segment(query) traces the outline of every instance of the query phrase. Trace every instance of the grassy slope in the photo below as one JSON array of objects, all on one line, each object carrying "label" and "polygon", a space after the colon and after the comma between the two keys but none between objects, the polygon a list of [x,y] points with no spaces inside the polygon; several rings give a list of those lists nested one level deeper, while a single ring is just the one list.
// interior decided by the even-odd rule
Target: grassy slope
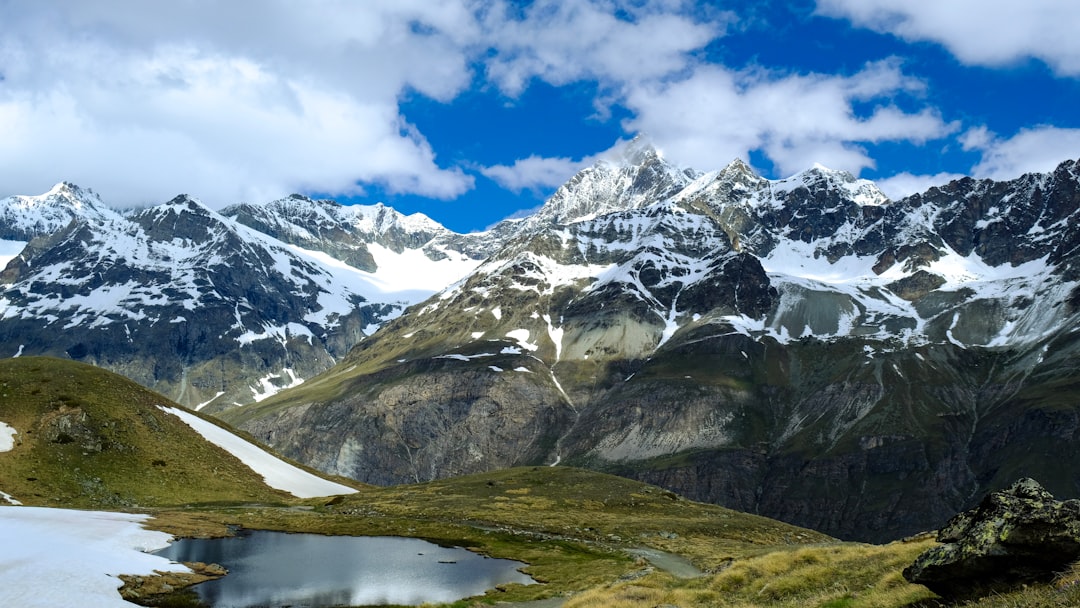
[{"label": "grassy slope", "polygon": [[[934,543],[928,537],[881,546],[838,542],[812,531],[710,505],[685,500],[658,488],[608,475],[571,468],[526,467],[407,486],[372,488],[324,504],[312,499],[315,511],[263,508],[160,512],[156,527],[183,535],[223,528],[226,522],[256,528],[327,533],[413,536],[470,548],[494,556],[526,561],[527,572],[545,585],[508,585],[479,598],[458,602],[455,606],[478,606],[564,596],[567,608],[651,608],[657,606],[749,608],[771,606],[791,608],[936,608],[943,605],[926,588],[905,582],[900,571]],[[1032,608],[1080,606],[1080,568],[1049,585],[1033,585],[1015,592],[961,605],[972,608]],[[627,548],[650,547],[686,556],[707,575],[691,579],[679,579],[628,555]]]},{"label": "grassy slope", "polygon": [[[618,477],[571,468],[529,467],[391,488],[369,488],[326,504],[310,499],[311,512],[282,508],[290,503],[227,453],[205,442],[180,421],[155,407],[168,401],[114,374],[68,361],[27,358],[0,361],[0,420],[19,430],[14,450],[0,454],[0,488],[28,504],[101,508],[156,505],[156,528],[184,535],[225,534],[225,523],[257,528],[344,534],[389,534],[427,538],[529,563],[528,572],[545,585],[508,586],[460,606],[568,595],[567,608],[674,605],[683,606],[776,606],[832,608],[929,608],[939,605],[928,590],[904,582],[899,572],[933,541],[924,540],[879,546],[835,542],[822,535],[782,523],[684,499],[666,491]],[[1074,570],[1052,585],[1038,585],[964,605],[979,608],[1080,606],[1080,570]],[[636,547],[651,547],[688,557],[697,567],[711,573],[697,579],[681,579],[650,569],[624,551]],[[87,417],[66,441],[48,441],[46,427],[61,414],[73,420],[81,410]],[[222,504],[237,501],[276,503],[261,507]],[[100,442],[101,450],[85,448],[87,443]]]},{"label": "grassy slope", "polygon": [[158,405],[177,407],[173,402],[116,374],[72,361],[36,357],[0,360],[0,420],[18,431],[13,450],[0,454],[0,489],[28,505],[97,508],[173,505],[228,501],[282,501],[292,497],[265,486],[261,478],[229,453],[209,443],[179,419],[158,409]]}]

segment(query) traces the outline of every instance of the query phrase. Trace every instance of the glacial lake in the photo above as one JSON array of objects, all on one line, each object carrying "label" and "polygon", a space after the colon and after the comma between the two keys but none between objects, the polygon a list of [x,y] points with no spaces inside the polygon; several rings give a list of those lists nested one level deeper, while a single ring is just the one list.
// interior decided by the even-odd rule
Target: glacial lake
[{"label": "glacial lake", "polygon": [[446,548],[418,539],[395,537],[359,537],[256,531],[244,531],[237,537],[211,539],[180,539],[156,554],[178,562],[218,563],[230,571],[225,577],[191,586],[203,602],[215,608],[239,608],[276,606],[319,607],[366,605],[444,603],[480,594],[499,585],[509,583],[534,584],[534,580],[517,570],[527,564],[510,560],[488,558],[458,547]]}]

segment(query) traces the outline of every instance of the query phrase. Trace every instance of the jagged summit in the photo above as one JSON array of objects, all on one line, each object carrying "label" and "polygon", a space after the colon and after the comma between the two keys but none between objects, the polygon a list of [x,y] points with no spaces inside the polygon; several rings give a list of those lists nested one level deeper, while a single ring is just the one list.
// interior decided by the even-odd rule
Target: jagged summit
[{"label": "jagged summit", "polygon": [[647,135],[639,134],[623,145],[618,147],[613,158],[609,161],[616,165],[625,167],[638,166],[659,162],[662,158],[662,154]]},{"label": "jagged summit", "polygon": [[805,187],[813,192],[818,192],[832,190],[843,190],[847,198],[861,206],[879,206],[889,202],[889,198],[871,181],[857,178],[849,172],[841,170],[834,170],[815,162],[812,167],[787,178],[775,181],[773,188],[775,192],[785,192],[800,187]]},{"label": "jagged summit", "polygon": [[681,190],[697,176],[695,172],[682,169],[668,162],[645,137],[639,136],[622,148],[613,159],[600,159],[592,166],[582,170],[556,191],[536,214],[526,219],[522,228],[529,231],[543,225],[570,223],[589,219],[614,212],[635,209],[667,199]]},{"label": "jagged summit", "polygon": [[[186,199],[106,221],[71,220],[33,242],[6,270],[0,300],[0,342],[14,354],[51,354],[109,366],[210,412],[238,403],[246,429],[305,462],[367,481],[393,483],[521,464],[571,464],[615,470],[708,500],[805,524],[850,538],[882,539],[890,532],[925,529],[1009,471],[1043,468],[1070,488],[1080,455],[1080,414],[1070,399],[1080,379],[1080,182],[1075,163],[1007,182],[964,179],[891,203],[869,182],[818,166],[777,181],[763,178],[741,159],[706,175],[677,167],[645,142],[634,141],[622,160],[603,160],[573,176],[534,216],[478,235],[458,235],[379,205],[352,207],[295,196],[215,214]],[[289,385],[295,392],[265,404],[251,403]],[[306,391],[300,381],[324,370],[329,375]]]},{"label": "jagged summit", "polygon": [[51,234],[65,227],[77,218],[91,218],[102,219],[115,216],[115,212],[111,211],[92,190],[81,188],[69,182],[59,182],[44,194],[31,196],[17,195],[0,199],[0,239],[22,241],[27,241],[35,237]]}]

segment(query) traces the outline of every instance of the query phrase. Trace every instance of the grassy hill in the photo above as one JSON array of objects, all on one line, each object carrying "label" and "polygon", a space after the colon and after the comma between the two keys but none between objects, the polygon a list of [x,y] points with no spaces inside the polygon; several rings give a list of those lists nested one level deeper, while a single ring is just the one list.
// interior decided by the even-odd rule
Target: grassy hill
[{"label": "grassy hill", "polygon": [[289,496],[266,486],[261,478],[228,452],[210,443],[176,417],[160,410],[157,405],[179,407],[169,400],[117,374],[76,362],[51,358],[31,357],[0,360],[0,421],[16,430],[13,450],[0,453],[0,490],[27,505],[91,508],[121,508],[243,501],[283,501]]},{"label": "grassy hill", "polygon": [[[148,506],[155,518],[149,526],[182,535],[225,534],[227,524],[250,528],[360,535],[396,535],[418,537],[529,563],[526,571],[544,585],[505,585],[481,598],[455,603],[456,607],[559,598],[567,608],[679,606],[683,607],[936,608],[939,601],[925,588],[905,582],[899,572],[934,542],[927,537],[882,546],[839,542],[819,533],[757,516],[688,500],[666,490],[616,476],[567,467],[523,467],[424,483],[383,488],[367,487],[352,495],[299,501],[270,488],[250,469],[156,406],[173,403],[115,374],[74,362],[42,358],[0,359],[0,421],[16,430],[13,449],[0,453],[0,489],[25,504],[121,510]],[[1027,608],[1080,606],[1080,567],[1048,585],[1038,585],[962,605],[971,608]],[[688,561],[694,573],[679,572],[665,558]]]}]

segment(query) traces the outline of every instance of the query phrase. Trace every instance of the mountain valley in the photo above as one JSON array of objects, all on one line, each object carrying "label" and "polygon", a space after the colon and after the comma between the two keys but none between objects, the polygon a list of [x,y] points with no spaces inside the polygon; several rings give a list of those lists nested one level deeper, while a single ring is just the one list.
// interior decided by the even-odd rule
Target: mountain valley
[{"label": "mountain valley", "polygon": [[263,205],[239,204],[216,213],[187,197],[141,211],[115,213],[87,191],[63,184],[47,195],[0,200],[2,237],[29,244],[4,269],[0,340],[12,353],[62,356],[113,369],[186,405],[218,416],[295,460],[332,474],[378,485],[415,483],[518,466],[570,465],[619,474],[705,501],[786,521],[845,539],[884,541],[937,527],[949,516],[1021,476],[1037,477],[1055,496],[1080,496],[1075,447],[1080,426],[1075,400],[1080,292],[1080,174],[1074,162],[1007,182],[964,179],[892,202],[871,183],[818,166],[781,181],[762,178],[740,160],[709,174],[674,166],[644,141],[635,141],[616,159],[603,160],[569,180],[536,214],[469,235],[454,234],[426,218],[400,215],[385,206],[351,207],[295,196]]}]

